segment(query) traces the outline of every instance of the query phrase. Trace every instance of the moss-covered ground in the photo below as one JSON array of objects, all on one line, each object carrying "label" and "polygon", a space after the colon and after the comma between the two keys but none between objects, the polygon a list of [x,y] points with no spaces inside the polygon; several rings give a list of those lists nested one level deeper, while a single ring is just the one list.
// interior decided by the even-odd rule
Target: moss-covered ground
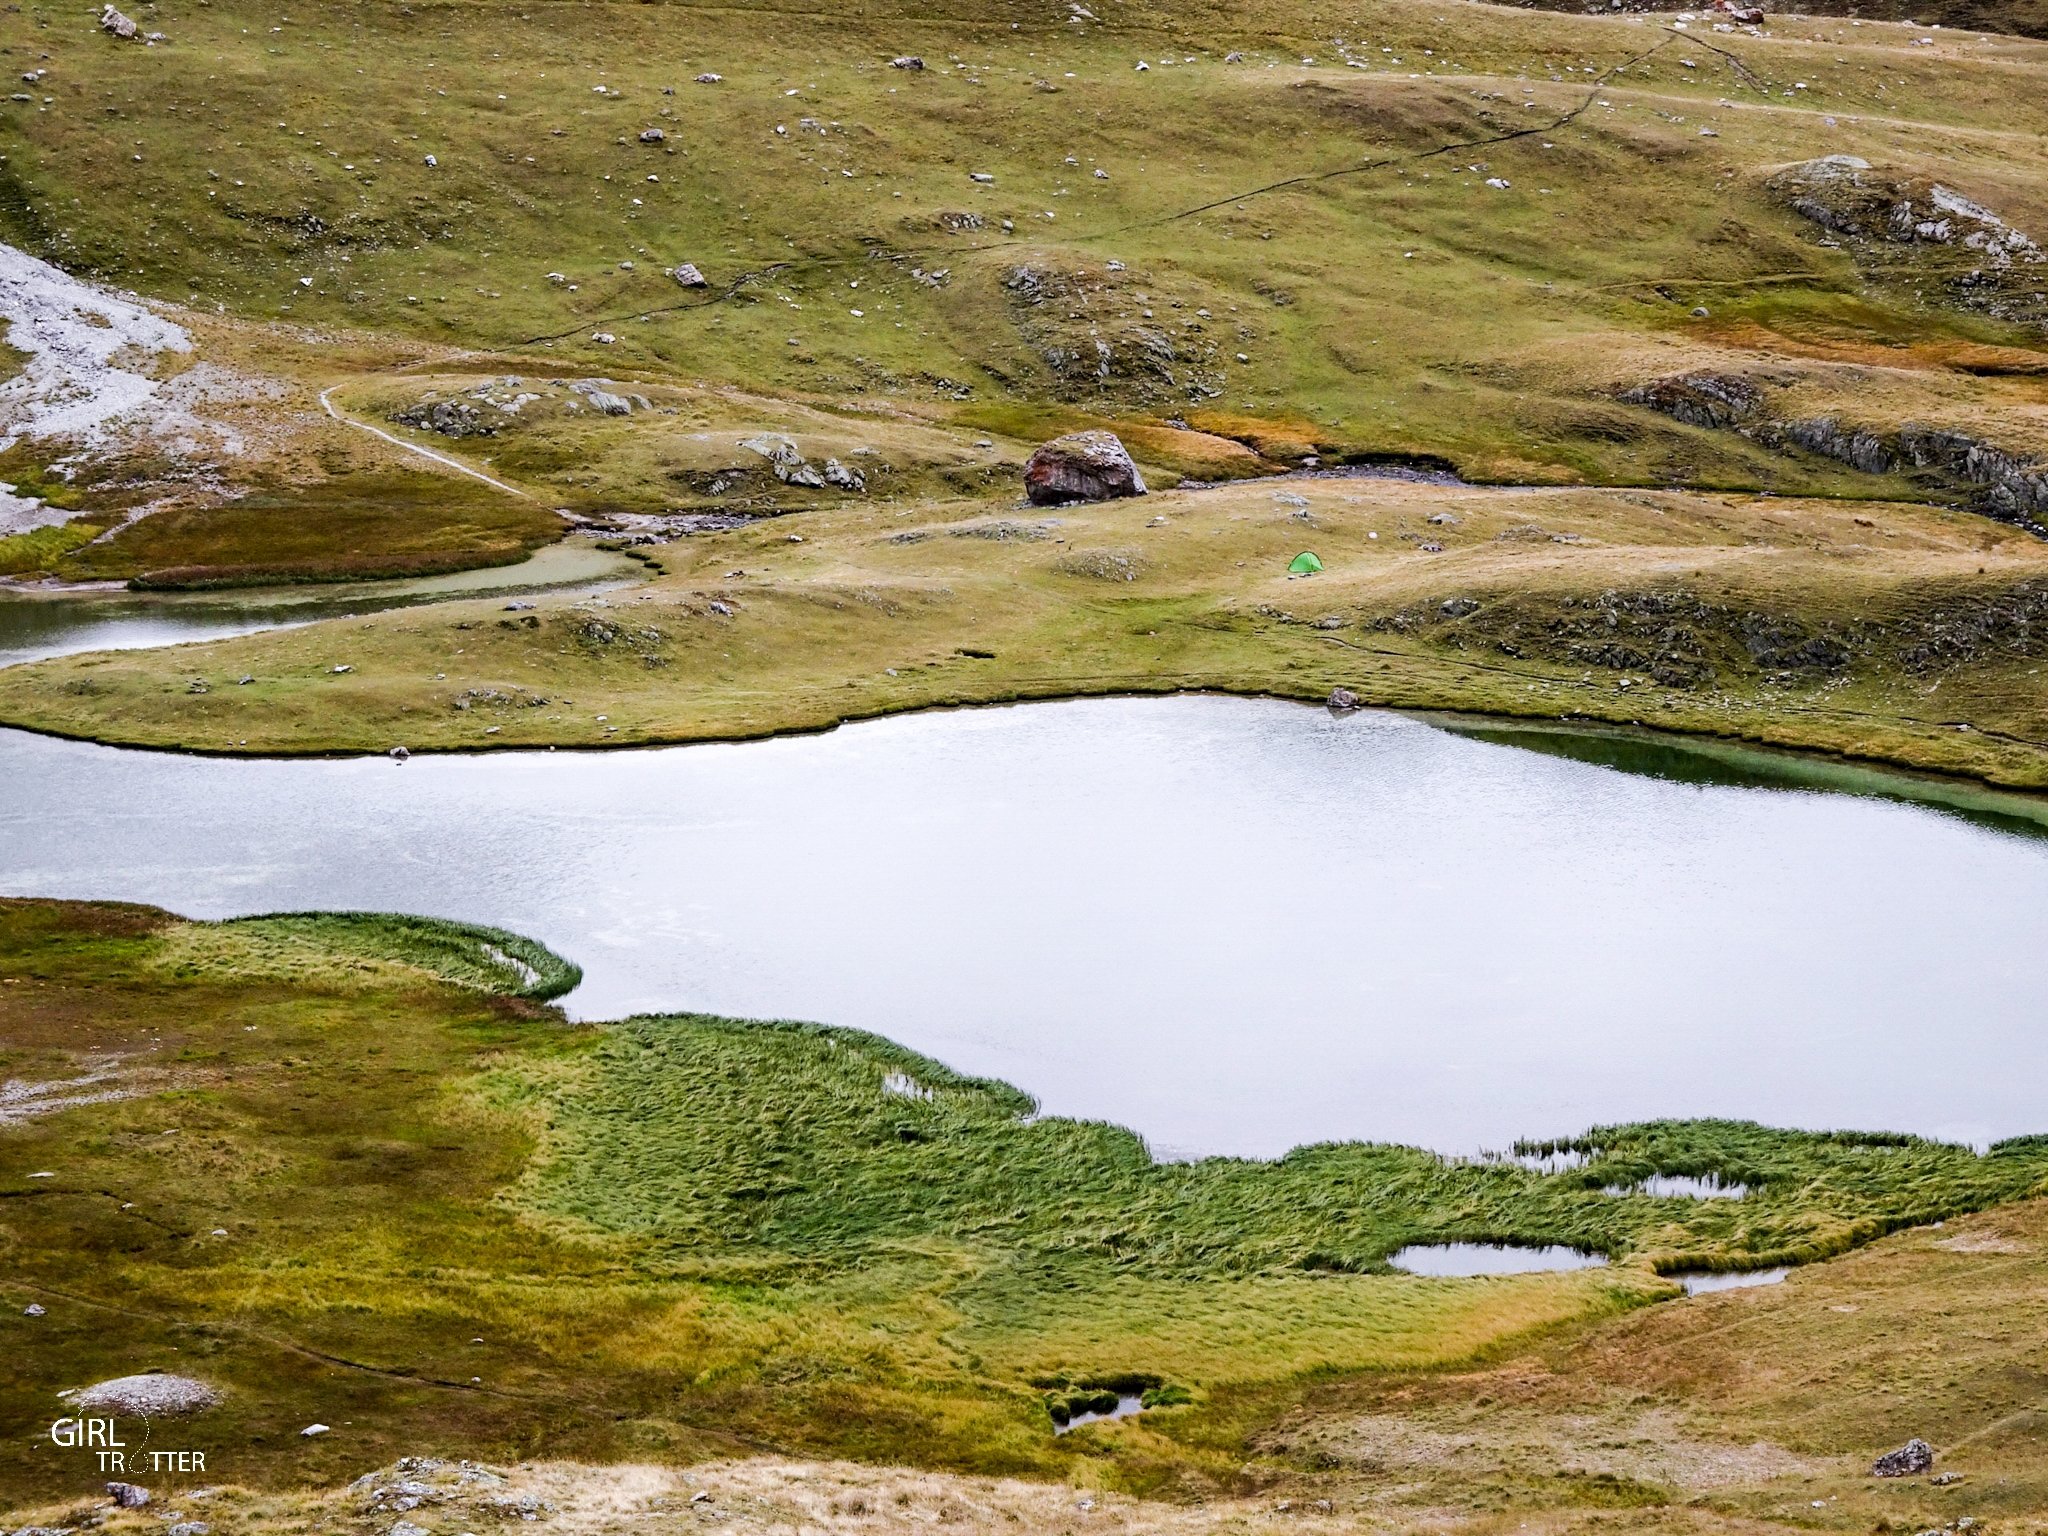
[{"label": "moss-covered ground", "polygon": [[[0,1498],[26,1503],[95,1486],[47,1437],[60,1389],[152,1367],[197,1375],[225,1389],[225,1404],[180,1433],[212,1447],[207,1480],[277,1487],[329,1481],[402,1453],[682,1460],[751,1449],[1105,1482],[1137,1491],[1236,1487],[1248,1442],[1320,1384],[1376,1372],[1457,1367],[1675,1294],[1660,1266],[1742,1267],[1839,1255],[1899,1228],[2029,1197],[2048,1179],[2048,1144],[2023,1140],[1988,1153],[1883,1135],[1815,1136],[1720,1122],[1643,1125],[1591,1132],[1585,1166],[1557,1175],[1371,1145],[1308,1147],[1274,1163],[1153,1164],[1136,1138],[1114,1127],[1035,1119],[1014,1089],[967,1079],[875,1038],[821,1027],[675,1016],[577,1028],[532,998],[572,979],[561,963],[503,934],[348,914],[194,925],[148,909],[11,901],[0,905],[0,1070],[12,1084],[0,1133],[0,1241],[8,1346],[0,1372]],[[1407,1241],[1568,1241],[1608,1252],[1608,1269],[1484,1281],[1423,1280],[1386,1271],[1384,1257]],[[1096,1386],[1177,1389],[1136,1424],[1059,1438],[1048,1406]],[[1752,1186],[1742,1201],[1689,1201],[1619,1193],[1653,1172],[1720,1175]]]}]

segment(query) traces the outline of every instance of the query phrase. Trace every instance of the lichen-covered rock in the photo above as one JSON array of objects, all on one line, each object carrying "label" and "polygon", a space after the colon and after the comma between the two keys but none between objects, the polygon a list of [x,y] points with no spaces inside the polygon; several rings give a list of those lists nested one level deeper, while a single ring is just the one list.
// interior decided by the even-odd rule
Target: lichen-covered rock
[{"label": "lichen-covered rock", "polygon": [[1035,504],[1055,504],[1076,501],[1096,501],[1147,494],[1141,474],[1119,438],[1109,431],[1091,430],[1061,436],[1040,446],[1029,459],[1024,474],[1027,497]]},{"label": "lichen-covered rock", "polygon": [[1930,1470],[1935,1462],[1932,1446],[1915,1436],[1903,1446],[1880,1457],[1872,1467],[1873,1475],[1881,1477],[1900,1477],[1921,1475]]}]

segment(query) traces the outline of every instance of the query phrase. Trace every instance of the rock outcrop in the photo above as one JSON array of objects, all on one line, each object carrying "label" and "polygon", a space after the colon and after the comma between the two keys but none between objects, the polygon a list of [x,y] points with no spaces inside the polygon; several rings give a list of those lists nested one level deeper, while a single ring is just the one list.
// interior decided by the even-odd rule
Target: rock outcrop
[{"label": "rock outcrop", "polygon": [[172,1417],[199,1412],[218,1405],[223,1398],[219,1390],[206,1382],[189,1377],[158,1372],[109,1379],[81,1389],[69,1398],[70,1407],[89,1413],[137,1417]]},{"label": "rock outcrop", "polygon": [[1916,1437],[1908,1441],[1905,1445],[1878,1458],[1871,1469],[1874,1476],[1891,1478],[1922,1475],[1930,1470],[1935,1462],[1933,1448],[1925,1441]]},{"label": "rock outcrop", "polygon": [[1119,438],[1109,431],[1093,430],[1064,435],[1040,446],[1029,459],[1024,474],[1026,493],[1031,502],[1042,505],[1081,501],[1098,501],[1146,494],[1147,490],[1138,469]]},{"label": "rock outcrop", "polygon": [[1782,168],[1764,183],[1767,193],[1818,228],[1820,243],[1849,251],[1865,276],[1911,295],[1915,301],[1933,300],[2009,322],[2048,329],[2048,255],[2036,241],[1991,210],[1940,182],[1845,155],[1832,155]]},{"label": "rock outcrop", "polygon": [[1870,474],[1915,473],[1969,497],[1977,511],[2048,537],[2048,463],[1952,429],[1911,422],[1889,429],[1848,423],[1833,416],[1774,419],[1765,415],[1766,394],[1760,382],[1743,376],[1696,372],[1654,380],[1621,390],[1617,397],[1626,404],[1645,406],[1694,427],[1735,430],[1772,449],[1798,448]]}]

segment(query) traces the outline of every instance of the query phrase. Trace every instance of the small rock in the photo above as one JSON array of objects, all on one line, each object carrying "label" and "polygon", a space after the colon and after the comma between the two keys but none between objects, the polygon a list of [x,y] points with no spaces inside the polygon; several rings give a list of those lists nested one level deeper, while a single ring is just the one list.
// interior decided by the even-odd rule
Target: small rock
[{"label": "small rock", "polygon": [[40,1317],[46,1315],[46,1309],[39,1303],[30,1303],[24,1310],[24,1315],[30,1317]]},{"label": "small rock", "polygon": [[423,157],[423,164],[429,168],[438,167],[438,160],[436,156],[430,153]]},{"label": "small rock", "polygon": [[303,1428],[300,1432],[301,1436],[309,1438],[330,1433],[330,1427],[322,1423],[315,1422]]},{"label": "small rock", "polygon": [[691,1504],[707,1502],[711,1499],[711,1495],[708,1491],[700,1490],[693,1493],[690,1500]]},{"label": "small rock", "polygon": [[650,127],[640,132],[639,141],[644,144],[660,144],[666,141],[666,132],[658,127]]},{"label": "small rock", "polygon": [[891,66],[898,69],[920,71],[926,67],[923,60],[920,56],[907,55],[895,57],[891,61]]},{"label": "small rock", "polygon": [[678,284],[687,288],[703,288],[708,286],[707,280],[698,268],[693,264],[685,262],[679,264],[672,270],[671,275]]},{"label": "small rock", "polygon": [[864,474],[858,469],[844,464],[836,458],[828,458],[823,471],[825,482],[829,485],[840,489],[864,493],[866,486]]},{"label": "small rock", "polygon": [[1930,1479],[1930,1485],[1942,1487],[1952,1486],[1963,1482],[1963,1474],[1953,1471],[1946,1471]]},{"label": "small rock", "polygon": [[1326,702],[1328,709],[1340,712],[1355,710],[1360,707],[1361,701],[1355,693],[1347,688],[1337,687],[1332,690]]},{"label": "small rock", "polygon": [[402,763],[408,760],[411,755],[408,748],[402,745],[394,745],[387,754],[393,761]]},{"label": "small rock", "polygon": [[210,685],[203,679],[194,678],[188,685],[187,693],[192,694],[204,694],[210,692]]},{"label": "small rock", "polygon": [[1926,1441],[1915,1437],[1901,1447],[1882,1456],[1873,1464],[1872,1474],[1879,1477],[1903,1477],[1920,1475],[1930,1470],[1934,1463],[1934,1451]]},{"label": "small rock", "polygon": [[245,674],[237,679],[237,686],[244,686],[252,684],[255,680],[253,676]]},{"label": "small rock", "polygon": [[982,184],[991,184],[996,180],[992,174],[983,172],[970,173],[970,180]]},{"label": "small rock", "polygon": [[1710,311],[1704,306],[1698,306],[1692,309],[1691,314],[1693,318],[1705,319],[1710,317]]},{"label": "small rock", "polygon": [[513,601],[505,604],[503,610],[507,612],[520,612],[534,610],[535,604],[529,601]]},{"label": "small rock", "polygon": [[1147,494],[1140,472],[1116,434],[1098,429],[1067,434],[1039,446],[1027,463],[1024,477],[1027,496],[1036,505],[1103,500]]},{"label": "small rock", "polygon": [[717,73],[707,72],[695,76],[695,83],[706,84],[716,84],[722,82],[723,77]]},{"label": "small rock", "polygon": [[388,1536],[429,1536],[429,1532],[425,1528],[407,1521],[398,1521],[390,1528]]},{"label": "small rock", "polygon": [[134,40],[138,35],[137,23],[108,3],[104,7],[99,19],[100,26],[108,33],[123,40]]},{"label": "small rock", "polygon": [[149,1503],[150,1495],[148,1490],[140,1486],[124,1482],[115,1481],[106,1484],[106,1491],[118,1507],[126,1509],[141,1508]]},{"label": "small rock", "polygon": [[330,675],[339,675],[351,673],[354,670],[352,665],[343,664],[334,666],[330,670]]},{"label": "small rock", "polygon": [[207,1523],[198,1521],[187,1521],[174,1524],[169,1528],[165,1536],[209,1536],[210,1527]]}]

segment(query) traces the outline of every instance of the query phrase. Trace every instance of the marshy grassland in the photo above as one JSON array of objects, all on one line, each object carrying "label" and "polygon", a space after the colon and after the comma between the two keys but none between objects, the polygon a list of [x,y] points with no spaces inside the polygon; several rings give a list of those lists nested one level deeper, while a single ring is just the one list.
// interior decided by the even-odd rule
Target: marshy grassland
[{"label": "marshy grassland", "polygon": [[[1985,1153],[1902,1137],[1787,1133],[1722,1122],[1657,1123],[1589,1132],[1582,1165],[1559,1174],[1363,1144],[1303,1148],[1275,1162],[1154,1163],[1136,1137],[1110,1126],[1035,1118],[1025,1097],[852,1031],[683,1016],[576,1027],[539,999],[574,979],[565,963],[494,931],[341,913],[199,925],[133,906],[0,902],[0,1072],[11,1084],[0,1141],[0,1282],[9,1345],[0,1374],[0,1497],[27,1511],[98,1486],[46,1440],[59,1389],[154,1367],[202,1377],[226,1397],[178,1433],[215,1449],[206,1480],[244,1488],[253,1529],[291,1490],[332,1486],[400,1455],[684,1467],[764,1453],[1081,1483],[1148,1499],[1237,1498],[1335,1471],[1392,1498],[1354,1421],[1418,1403],[1411,1431],[1463,1414],[1500,1426],[1460,1442],[1497,1461],[1532,1433],[1572,1436],[1580,1412],[1690,1415],[1702,1444],[1761,1433],[1832,1477],[1894,1429],[1871,1402],[1792,1425],[1784,1380],[1718,1401],[1744,1348],[1787,1349],[1832,1380],[1913,1369],[1938,1379],[1906,1406],[1926,1414],[1995,1377],[2021,1398],[2038,1349],[1987,1312],[2040,1285],[2039,1198],[2048,1191],[2048,1142],[2025,1138]],[[1487,1280],[1425,1280],[1388,1271],[1385,1256],[1408,1242],[1464,1239],[1575,1243],[1610,1255],[1608,1268]],[[1676,1472],[1536,1478],[1511,1468],[1468,1480],[1458,1507],[1659,1506],[1684,1499]],[[1782,1310],[1840,1290],[1834,1274],[1873,1275],[1887,1317],[1922,1296],[1909,1348],[1806,1341]],[[1818,1261],[1782,1289],[1681,1302],[1660,1270]],[[1152,1392],[1159,1404],[1133,1421],[1054,1435],[1055,1406],[1099,1386]],[[1713,1175],[1751,1187],[1743,1200],[1678,1200],[1628,1192],[1653,1173]],[[1530,1357],[1557,1400],[1477,1386]],[[1693,1325],[1714,1316],[1776,1319],[1752,1340]],[[1998,1213],[1940,1245],[1928,1225],[1995,1208]],[[1966,1305],[1947,1286],[1990,1288]]]},{"label": "marshy grassland", "polygon": [[[1892,447],[1909,427],[2037,466],[2048,449],[2048,353],[2025,259],[1991,272],[1959,246],[1853,239],[1794,210],[1783,167],[1848,154],[1904,187],[1939,182],[2039,240],[2048,229],[2048,43],[1852,18],[1773,16],[1762,26],[1400,0],[1341,15],[1304,3],[926,7],[331,5],[288,19],[240,0],[152,7],[161,46],[123,46],[63,7],[23,0],[0,44],[37,82],[0,107],[0,236],[86,280],[138,290],[190,331],[193,352],[157,360],[165,390],[238,443],[183,456],[162,434],[120,452],[37,438],[11,447],[0,478],[51,494],[73,524],[0,540],[0,571],[178,586],[344,578],[506,562],[578,519],[638,543],[660,573],[623,616],[549,609],[517,632],[477,609],[7,672],[5,722],[138,744],[293,752],[628,742],[755,734],[935,703],[1187,686],[1313,696],[1342,684],[1371,702],[1652,723],[1880,758],[2024,787],[2048,784],[2041,541],[1985,515],[1989,486]],[[1045,435],[1087,425],[1121,432],[1163,496],[1048,518],[1018,506],[1018,468]],[[1314,462],[1445,465],[1487,488],[1254,479]],[[1730,380],[1751,416],[1730,423],[1658,408],[1642,385],[1701,375]],[[785,438],[835,481],[777,477],[760,443]],[[406,453],[428,447],[513,486],[509,494]],[[1283,562],[1309,546],[1327,575],[1286,585]],[[2027,6],[1968,13],[2027,33]]]}]

